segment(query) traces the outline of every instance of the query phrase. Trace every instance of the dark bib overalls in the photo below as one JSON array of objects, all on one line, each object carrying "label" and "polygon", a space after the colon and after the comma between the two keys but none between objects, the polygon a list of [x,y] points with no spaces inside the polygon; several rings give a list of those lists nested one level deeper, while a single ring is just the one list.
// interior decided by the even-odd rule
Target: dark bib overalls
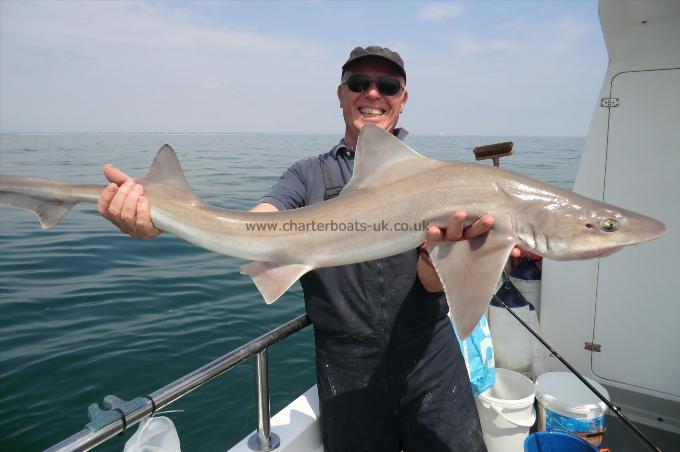
[{"label": "dark bib overalls", "polygon": [[[307,311],[315,330],[317,378],[324,445],[328,452],[383,451],[387,452],[486,451],[464,361],[447,314],[448,306],[442,293],[429,293],[420,284],[416,271],[418,252],[414,249],[401,254],[363,263],[314,270],[301,278]],[[336,195],[351,176],[353,153],[342,147],[336,147],[329,153],[299,162],[291,168],[297,176],[304,178],[304,205],[310,205]],[[271,194],[261,200],[282,207],[276,185]]]}]

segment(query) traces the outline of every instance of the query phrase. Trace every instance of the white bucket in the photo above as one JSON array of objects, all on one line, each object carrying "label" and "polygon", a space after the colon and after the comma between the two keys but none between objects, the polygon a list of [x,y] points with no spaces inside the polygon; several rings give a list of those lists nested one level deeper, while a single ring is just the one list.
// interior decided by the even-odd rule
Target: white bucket
[{"label": "white bucket", "polygon": [[[539,422],[538,427],[540,431],[562,431],[571,433],[579,436],[595,446],[599,446],[603,439],[605,415],[608,407],[586,386],[575,376],[568,372],[550,372],[541,375],[536,382],[536,393],[539,409]],[[609,400],[608,392],[598,383],[590,379],[585,379]]]},{"label": "white bucket", "polygon": [[535,387],[532,381],[519,373],[506,369],[496,368],[496,381],[494,385],[479,395],[476,400],[484,439],[489,452],[524,452],[524,442],[529,432],[530,427],[534,424],[536,415],[533,405],[535,394]]}]

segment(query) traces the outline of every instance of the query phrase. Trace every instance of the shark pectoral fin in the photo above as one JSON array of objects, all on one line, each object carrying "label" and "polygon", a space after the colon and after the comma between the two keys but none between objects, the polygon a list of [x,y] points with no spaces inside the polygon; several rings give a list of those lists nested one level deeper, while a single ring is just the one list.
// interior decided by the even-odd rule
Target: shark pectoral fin
[{"label": "shark pectoral fin", "polygon": [[261,261],[256,261],[241,267],[241,274],[250,275],[268,305],[275,301],[303,275],[314,268],[312,266],[301,264],[297,264],[279,265],[274,263]]},{"label": "shark pectoral fin", "polygon": [[465,339],[473,330],[481,318],[489,303],[506,262],[515,244],[515,240],[507,233],[492,229],[488,234],[473,239],[454,242],[441,242],[432,247],[430,255],[444,288],[452,317],[458,334],[461,339]]},{"label": "shark pectoral fin", "polygon": [[24,194],[10,193],[0,193],[0,203],[6,204],[12,207],[32,211],[38,215],[41,225],[43,229],[49,229],[58,223],[76,203],[62,202],[43,199]]}]

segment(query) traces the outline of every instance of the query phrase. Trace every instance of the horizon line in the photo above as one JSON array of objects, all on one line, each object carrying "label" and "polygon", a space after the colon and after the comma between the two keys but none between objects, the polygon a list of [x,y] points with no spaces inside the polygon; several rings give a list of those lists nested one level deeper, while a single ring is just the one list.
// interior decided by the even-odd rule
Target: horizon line
[{"label": "horizon line", "polygon": [[[232,136],[255,135],[294,135],[337,136],[339,133],[327,132],[286,132],[282,131],[264,132],[177,132],[162,131],[144,132],[135,131],[113,132],[102,131],[60,132],[35,131],[27,132],[12,132],[0,131],[0,135],[31,136],[53,136],[76,135],[217,135]],[[499,137],[503,136],[508,137],[545,138],[578,138],[585,139],[586,135],[555,135],[539,134],[535,135],[523,134],[493,133],[477,133],[445,134],[441,135],[435,132],[427,133],[419,133],[411,132],[408,134],[412,136],[445,137]]]}]

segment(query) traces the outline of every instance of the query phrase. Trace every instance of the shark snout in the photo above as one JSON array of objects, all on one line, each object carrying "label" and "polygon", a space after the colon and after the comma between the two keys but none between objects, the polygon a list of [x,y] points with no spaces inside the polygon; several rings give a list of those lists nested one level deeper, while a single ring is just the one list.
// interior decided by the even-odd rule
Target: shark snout
[{"label": "shark snout", "polygon": [[652,218],[644,216],[640,216],[631,221],[630,230],[627,235],[626,245],[638,243],[656,239],[662,236],[666,232],[667,228],[665,224]]},{"label": "shark snout", "polygon": [[652,220],[655,224],[651,239],[654,239],[659,237],[663,235],[667,231],[667,227],[665,224],[655,220]]}]

